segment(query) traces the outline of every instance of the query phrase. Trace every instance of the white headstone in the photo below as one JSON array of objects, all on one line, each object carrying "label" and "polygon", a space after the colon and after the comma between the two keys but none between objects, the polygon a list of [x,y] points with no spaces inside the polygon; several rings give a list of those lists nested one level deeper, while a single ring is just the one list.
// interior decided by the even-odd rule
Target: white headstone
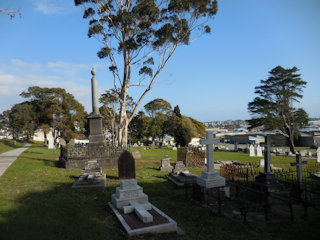
[{"label": "white headstone", "polygon": [[317,163],[320,163],[320,147],[318,147],[317,150]]},{"label": "white headstone", "polygon": [[262,157],[263,156],[262,153],[262,149],[260,145],[258,145],[257,148],[257,157]]},{"label": "white headstone", "polygon": [[259,167],[261,168],[265,168],[264,167],[265,163],[264,165],[265,161],[264,159],[260,159],[260,163]]},{"label": "white headstone", "polygon": [[249,148],[249,155],[250,157],[254,157],[255,155],[255,149],[253,145],[251,144]]},{"label": "white headstone", "polygon": [[54,138],[51,136],[47,138],[48,142],[48,149],[55,149],[54,142]]}]

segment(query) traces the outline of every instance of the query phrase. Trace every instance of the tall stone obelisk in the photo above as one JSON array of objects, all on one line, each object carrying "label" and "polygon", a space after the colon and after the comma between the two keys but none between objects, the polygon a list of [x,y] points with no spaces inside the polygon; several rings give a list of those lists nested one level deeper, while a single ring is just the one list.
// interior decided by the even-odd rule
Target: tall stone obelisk
[{"label": "tall stone obelisk", "polygon": [[104,143],[105,139],[102,128],[103,127],[102,122],[102,117],[100,113],[99,114],[98,100],[97,85],[96,72],[94,68],[93,67],[91,72],[92,76],[91,80],[92,100],[92,113],[88,116],[89,124],[89,144],[96,143]]}]

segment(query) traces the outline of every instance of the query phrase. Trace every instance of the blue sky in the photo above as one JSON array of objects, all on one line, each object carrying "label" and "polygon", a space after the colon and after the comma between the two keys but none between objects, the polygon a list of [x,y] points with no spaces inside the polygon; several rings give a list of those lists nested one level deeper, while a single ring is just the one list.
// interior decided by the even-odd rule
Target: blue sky
[{"label": "blue sky", "polygon": [[[170,102],[172,106],[179,105],[182,113],[201,121],[237,119],[250,119],[246,104],[255,97],[253,88],[259,84],[261,79],[266,79],[270,70],[278,65],[288,68],[295,66],[299,68],[303,80],[307,81],[303,99],[296,107],[302,107],[308,112],[310,117],[320,117],[320,0],[220,0],[218,13],[212,23],[212,34],[203,36],[188,46],[182,46],[175,53],[151,90],[145,98],[140,107],[156,98],[162,98]],[[106,62],[98,58],[96,54],[100,47],[100,43],[95,38],[87,38],[88,22],[82,18],[83,12],[82,7],[75,7],[72,0],[0,0],[0,9],[20,9],[23,17],[11,19],[6,15],[0,13],[0,113],[15,104],[23,101],[19,94],[29,86],[54,87],[64,88],[70,93],[91,112],[90,80],[91,76],[90,71],[92,67],[96,68],[100,94],[112,86],[112,79]],[[128,93],[137,99],[140,89],[134,88]]]}]

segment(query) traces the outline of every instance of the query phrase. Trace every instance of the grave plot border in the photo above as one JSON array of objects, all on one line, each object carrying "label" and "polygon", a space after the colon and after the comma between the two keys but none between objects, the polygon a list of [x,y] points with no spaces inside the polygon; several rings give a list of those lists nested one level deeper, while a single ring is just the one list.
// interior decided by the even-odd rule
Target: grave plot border
[{"label": "grave plot border", "polygon": [[168,220],[168,222],[166,223],[136,229],[132,229],[126,222],[124,218],[121,215],[119,211],[115,208],[114,207],[111,202],[108,202],[108,204],[122,225],[130,237],[136,235],[144,234],[149,233],[163,233],[174,232],[178,232],[178,230],[177,223],[172,219],[160,210],[150,203],[153,209],[159,214]]}]

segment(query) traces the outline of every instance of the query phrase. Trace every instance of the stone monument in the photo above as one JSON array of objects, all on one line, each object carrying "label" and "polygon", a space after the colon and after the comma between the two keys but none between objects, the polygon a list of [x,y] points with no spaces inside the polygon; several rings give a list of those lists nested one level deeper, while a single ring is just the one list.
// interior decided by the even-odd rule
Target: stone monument
[{"label": "stone monument", "polygon": [[187,168],[183,162],[181,161],[177,161],[172,170],[172,172],[167,175],[167,178],[177,186],[180,187],[187,185],[185,184],[191,185],[195,183],[196,183],[197,177],[197,176],[189,172]]},{"label": "stone monument", "polygon": [[256,149],[257,151],[257,157],[262,157],[263,156],[262,153],[262,146],[261,148],[260,144],[258,144]]},{"label": "stone monument", "polygon": [[48,149],[55,149],[54,140],[53,136],[51,136],[47,138],[48,142]]},{"label": "stone monument", "polygon": [[85,167],[82,172],[82,174],[75,182],[72,187],[73,188],[104,188],[106,183],[106,175],[102,173],[102,169],[97,162],[97,161],[93,160],[95,161],[88,161],[87,165]]},{"label": "stone monument", "polygon": [[166,155],[165,158],[161,159],[161,162],[160,171],[170,172],[171,170],[172,172],[173,166],[171,166],[170,161],[172,159],[167,156],[169,155]]},{"label": "stone monument", "polygon": [[318,147],[317,150],[317,163],[320,163],[320,147]]},{"label": "stone monument", "polygon": [[255,182],[252,183],[254,188],[258,188],[259,190],[264,192],[266,190],[269,192],[276,192],[280,186],[278,180],[275,175],[271,170],[271,161],[270,148],[271,150],[270,138],[269,136],[265,136],[265,142],[264,163],[264,172],[260,172],[258,176],[256,177]]},{"label": "stone monument", "polygon": [[93,68],[91,72],[92,76],[91,82],[92,98],[92,108],[93,112],[88,116],[89,122],[89,131],[90,129],[89,136],[89,145],[91,145],[97,143],[99,144],[105,142],[105,138],[102,129],[102,117],[99,111],[98,100],[97,84],[96,73],[95,69]]},{"label": "stone monument", "polygon": [[206,139],[202,139],[200,140],[200,144],[206,144],[207,169],[207,171],[202,171],[202,175],[199,177],[197,177],[197,183],[198,185],[207,189],[210,188],[220,187],[224,187],[225,185],[225,178],[221,176],[220,176],[219,172],[215,171],[214,168],[214,151],[213,144],[217,144],[221,141],[219,139],[215,139],[214,140],[212,131],[206,131]]}]

